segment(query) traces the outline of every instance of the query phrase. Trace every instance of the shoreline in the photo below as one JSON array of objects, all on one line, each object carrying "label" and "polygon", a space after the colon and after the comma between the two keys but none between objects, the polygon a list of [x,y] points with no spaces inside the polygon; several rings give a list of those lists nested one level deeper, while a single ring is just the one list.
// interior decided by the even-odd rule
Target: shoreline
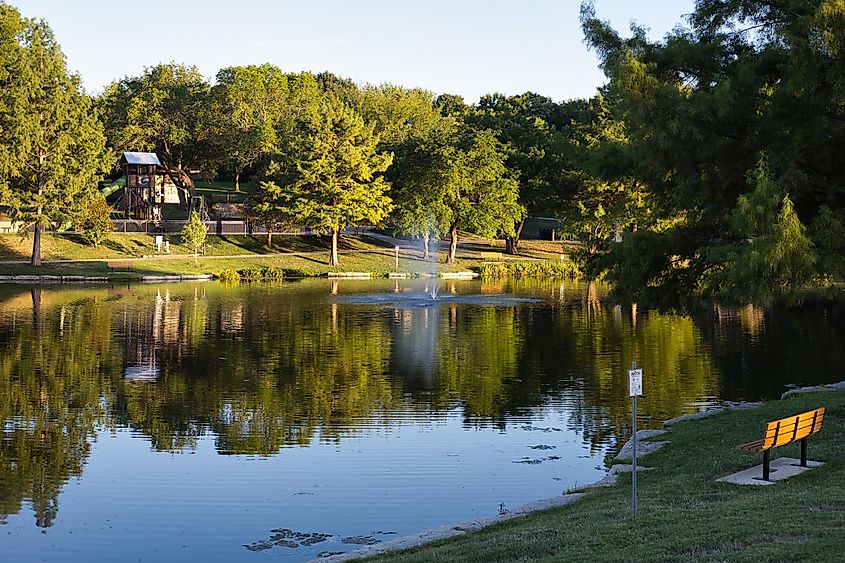
[{"label": "shoreline", "polygon": [[[386,542],[323,558],[312,559],[310,563],[336,563],[390,554],[404,550],[422,546],[436,541],[465,536],[496,524],[517,518],[534,515],[549,509],[572,504],[583,499],[591,490],[615,487],[619,474],[631,472],[630,455],[633,436],[623,446],[613,460],[613,464],[603,479],[566,490],[559,496],[529,502],[505,514],[478,518],[467,521],[426,530]],[[727,402],[726,404],[664,421],[664,430],[642,430],[637,432],[638,441],[668,434],[676,423],[705,419],[729,411],[757,409],[763,407],[764,402]],[[845,391],[845,380],[836,383],[788,389],[780,398],[768,403],[775,403],[792,396],[808,393],[840,391]],[[666,441],[645,441],[637,444],[643,448],[638,451],[638,458],[651,454],[670,442]],[[644,467],[637,465],[637,472],[655,469],[652,467]]]}]

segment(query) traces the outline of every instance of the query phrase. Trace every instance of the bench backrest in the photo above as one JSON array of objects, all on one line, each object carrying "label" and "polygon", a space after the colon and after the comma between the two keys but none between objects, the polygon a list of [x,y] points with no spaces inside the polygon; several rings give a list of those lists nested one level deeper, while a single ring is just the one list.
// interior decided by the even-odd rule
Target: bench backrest
[{"label": "bench backrest", "polygon": [[823,407],[767,423],[763,447],[763,450],[787,444],[793,441],[799,440],[817,432],[821,429],[825,409]]}]

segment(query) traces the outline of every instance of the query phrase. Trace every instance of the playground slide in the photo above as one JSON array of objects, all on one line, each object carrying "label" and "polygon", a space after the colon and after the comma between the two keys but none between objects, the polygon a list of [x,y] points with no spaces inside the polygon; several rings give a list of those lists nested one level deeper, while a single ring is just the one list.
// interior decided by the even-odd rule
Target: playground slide
[{"label": "playground slide", "polygon": [[112,194],[121,189],[125,186],[126,182],[125,176],[122,176],[113,182],[104,186],[100,191],[103,196],[107,198]]}]

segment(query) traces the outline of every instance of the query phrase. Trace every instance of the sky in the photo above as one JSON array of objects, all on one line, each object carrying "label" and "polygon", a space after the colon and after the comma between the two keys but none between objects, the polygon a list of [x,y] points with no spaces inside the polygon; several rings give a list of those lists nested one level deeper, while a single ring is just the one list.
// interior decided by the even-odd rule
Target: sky
[{"label": "sky", "polygon": [[[605,80],[595,55],[585,46],[578,19],[580,0],[274,0],[146,0],[131,3],[112,0],[4,0],[18,8],[24,16],[47,20],[66,54],[69,70],[79,73],[88,92],[96,95],[112,80],[141,74],[144,68],[169,61],[194,65],[211,79],[221,67],[270,63],[290,72],[327,70],[360,83],[389,83],[460,95],[473,104],[482,94],[497,92],[509,95],[532,91],[559,101],[579,97],[590,97]],[[626,35],[632,20],[649,29],[651,39],[660,39],[692,11],[694,0],[595,0],[596,13]]]}]

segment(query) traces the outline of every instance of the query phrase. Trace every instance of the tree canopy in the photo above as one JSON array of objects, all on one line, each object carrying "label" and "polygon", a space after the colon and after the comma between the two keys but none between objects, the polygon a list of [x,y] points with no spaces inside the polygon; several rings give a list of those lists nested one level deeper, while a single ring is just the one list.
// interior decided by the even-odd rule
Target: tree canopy
[{"label": "tree canopy", "polygon": [[192,191],[194,185],[191,172],[208,167],[214,155],[211,150],[208,103],[210,87],[196,68],[172,63],[147,68],[141,76],[127,77],[108,86],[99,100],[110,146],[117,151],[155,151],[174,184]]},{"label": "tree canopy", "polygon": [[0,134],[0,199],[9,208],[11,216],[23,233],[34,230],[31,266],[41,265],[41,232],[46,228],[79,218],[88,195],[95,189],[98,175],[107,165],[108,160],[102,128],[90,100],[81,89],[79,77],[68,73],[64,56],[52,32],[45,22],[24,18],[11,6],[0,2]]},{"label": "tree canopy", "polygon": [[261,183],[265,197],[277,192],[281,183],[286,189],[280,194],[283,198],[277,207],[279,212],[293,217],[298,224],[320,233],[330,234],[332,238],[330,265],[338,265],[338,238],[342,230],[350,226],[365,224],[377,224],[386,218],[393,207],[388,192],[389,186],[382,174],[391,165],[392,155],[376,153],[378,138],[374,133],[372,125],[367,125],[359,115],[337,98],[325,97],[319,112],[311,118],[300,122],[300,139],[291,156],[296,170]]},{"label": "tree canopy", "polygon": [[[610,278],[624,287],[686,293],[702,293],[733,299],[749,299],[736,285],[718,283],[725,277],[759,288],[762,295],[785,295],[802,287],[815,275],[827,273],[807,266],[829,264],[830,260],[814,260],[813,253],[839,247],[820,239],[804,242],[804,228],[822,214],[834,232],[845,211],[845,188],[839,155],[845,150],[845,87],[845,50],[845,7],[829,0],[739,1],[698,0],[686,27],[677,27],[661,41],[649,42],[643,29],[633,25],[631,38],[622,38],[610,25],[596,18],[591,3],[582,4],[582,23],[588,44],[597,51],[609,80],[606,90],[629,140],[625,153],[631,176],[644,184],[655,206],[654,217],[632,236],[643,240],[615,248],[608,263]],[[761,182],[748,182],[749,175],[760,178],[759,161],[766,158],[765,177],[775,186],[754,230],[737,217],[748,217]],[[749,268],[747,256],[773,244],[764,254],[767,266]],[[810,254],[809,260],[795,261],[795,253],[772,241],[790,239],[788,246]]]}]

